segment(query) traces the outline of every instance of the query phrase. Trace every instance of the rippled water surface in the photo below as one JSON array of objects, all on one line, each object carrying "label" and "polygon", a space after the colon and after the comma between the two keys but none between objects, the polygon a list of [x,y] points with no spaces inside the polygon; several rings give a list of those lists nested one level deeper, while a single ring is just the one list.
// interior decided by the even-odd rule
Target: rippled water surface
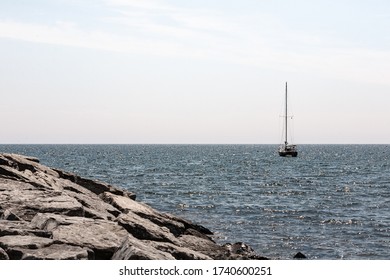
[{"label": "rippled water surface", "polygon": [[272,258],[289,259],[300,250],[311,259],[390,259],[390,146],[382,145],[301,145],[298,158],[283,158],[278,156],[274,145],[0,145],[0,152],[20,153],[40,158],[41,163],[101,180],[129,189],[137,194],[137,199],[145,202],[157,209],[178,215],[203,225],[215,232],[215,239],[221,243],[236,241],[243,241],[251,245],[258,253]]}]

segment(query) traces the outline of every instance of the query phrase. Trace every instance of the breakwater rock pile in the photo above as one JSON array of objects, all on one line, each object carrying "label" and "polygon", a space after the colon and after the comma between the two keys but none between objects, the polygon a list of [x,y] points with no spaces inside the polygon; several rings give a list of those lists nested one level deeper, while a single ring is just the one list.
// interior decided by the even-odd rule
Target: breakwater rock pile
[{"label": "breakwater rock pile", "polygon": [[220,259],[266,259],[257,255],[250,247],[243,243],[219,245],[212,240],[212,232],[203,226],[195,224],[176,216],[160,212],[141,202],[137,202],[135,193],[99,181],[83,178],[77,175],[40,164],[38,159],[14,154],[0,154],[0,259],[55,259],[59,260],[70,259],[76,260],[85,259],[110,259],[119,260],[142,259],[166,260],[183,259],[199,260]]}]

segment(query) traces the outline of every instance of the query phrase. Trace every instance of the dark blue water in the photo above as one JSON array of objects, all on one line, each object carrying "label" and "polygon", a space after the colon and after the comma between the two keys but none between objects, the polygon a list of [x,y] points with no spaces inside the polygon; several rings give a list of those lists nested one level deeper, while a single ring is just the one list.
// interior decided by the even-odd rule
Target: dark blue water
[{"label": "dark blue water", "polygon": [[0,152],[13,152],[38,157],[43,164],[77,173],[83,176],[99,179],[135,192],[138,200],[144,201],[159,210],[175,214],[203,225],[214,231],[216,241],[222,243],[236,241],[243,241],[251,245],[258,253],[272,258],[289,259],[299,250],[312,259],[390,259],[390,145],[301,145],[298,158],[283,158],[278,156],[274,145],[0,145]]}]

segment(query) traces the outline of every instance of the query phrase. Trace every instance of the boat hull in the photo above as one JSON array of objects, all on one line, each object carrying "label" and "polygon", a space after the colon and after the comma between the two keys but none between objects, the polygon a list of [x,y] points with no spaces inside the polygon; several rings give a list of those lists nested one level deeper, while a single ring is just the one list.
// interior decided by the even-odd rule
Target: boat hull
[{"label": "boat hull", "polygon": [[297,157],[298,153],[297,151],[279,151],[279,155],[283,157]]},{"label": "boat hull", "polygon": [[279,147],[278,152],[280,156],[285,157],[297,157],[298,153],[296,146],[297,145],[290,145],[286,143],[286,144]]}]

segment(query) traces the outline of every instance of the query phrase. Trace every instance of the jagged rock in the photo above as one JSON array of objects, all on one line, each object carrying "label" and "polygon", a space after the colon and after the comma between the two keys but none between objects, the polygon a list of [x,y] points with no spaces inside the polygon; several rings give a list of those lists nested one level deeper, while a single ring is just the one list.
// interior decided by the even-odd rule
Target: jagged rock
[{"label": "jagged rock", "polygon": [[26,221],[30,221],[37,212],[61,213],[65,215],[71,215],[82,216],[84,211],[82,206],[75,198],[71,197],[64,193],[56,191],[51,191],[47,189],[38,189],[30,184],[23,182],[0,178],[0,202],[5,209],[9,208],[13,208],[13,214]]},{"label": "jagged rock", "polygon": [[307,258],[303,253],[299,252],[292,258],[297,259],[307,259]]},{"label": "jagged rock", "polygon": [[127,197],[120,196],[110,193],[105,192],[101,196],[102,199],[116,208],[125,213],[134,213],[141,217],[146,219],[161,227],[165,227],[169,229],[174,236],[179,236],[183,234],[188,228],[194,229],[202,233],[207,234],[212,234],[212,232],[205,228],[201,226],[193,224],[183,219],[164,213],[159,212],[147,205],[130,199]]},{"label": "jagged rock", "polygon": [[0,154],[0,259],[126,259],[195,259],[199,260],[210,259],[253,259],[260,258],[247,245],[239,243],[222,246],[215,243],[210,236],[212,232],[206,228],[170,214],[162,213],[143,203],[135,201],[135,194],[100,181],[83,178],[75,174],[47,167],[39,163],[39,159],[12,154]]},{"label": "jagged rock", "polygon": [[156,249],[133,237],[129,235],[126,238],[115,253],[112,258],[114,260],[174,260],[175,258],[170,254]]},{"label": "jagged rock", "polygon": [[172,260],[176,259],[185,260],[209,260],[212,259],[208,256],[190,249],[177,246],[173,244],[164,242],[159,242],[147,240],[139,240],[130,235],[129,235],[119,248],[115,253],[112,259],[119,260],[157,260]]},{"label": "jagged rock", "polygon": [[228,243],[223,246],[228,250],[227,259],[239,259],[246,260],[251,259],[264,260],[268,260],[268,258],[262,257],[257,255],[253,249],[248,245],[244,243],[240,242],[237,242],[233,244]]},{"label": "jagged rock", "polygon": [[149,220],[143,218],[131,212],[126,214],[121,214],[117,219],[118,224],[124,228],[135,237],[142,240],[153,240],[162,242],[166,242],[175,243],[175,236],[170,232],[168,228],[159,226]]},{"label": "jagged rock", "polygon": [[151,246],[154,248],[160,251],[168,253],[174,257],[175,259],[182,260],[211,260],[212,258],[206,255],[191,249],[185,247],[177,246],[173,244],[170,243],[158,242],[149,241],[145,243],[152,245]]},{"label": "jagged rock", "polygon": [[9,260],[9,257],[7,253],[0,247],[0,260]]},{"label": "jagged rock", "polygon": [[13,221],[20,221],[21,219],[21,218],[17,216],[17,215],[12,212],[12,210],[8,209],[6,209],[6,210],[2,212],[1,217],[1,219]]},{"label": "jagged rock", "polygon": [[53,169],[58,173],[59,173],[60,177],[66,179],[79,185],[98,195],[102,193],[107,192],[119,195],[128,197],[132,199],[133,199],[137,198],[135,194],[127,191],[116,188],[110,185],[100,181],[83,178],[75,174],[63,171],[57,169]]},{"label": "jagged rock", "polygon": [[181,247],[189,248],[190,249],[201,253],[211,257],[213,259],[226,259],[225,255],[228,253],[227,250],[210,239],[205,238],[192,235],[183,235],[179,237],[178,238],[178,239],[181,243]]},{"label": "jagged rock", "polygon": [[97,219],[105,219],[112,220],[120,214],[121,212],[117,209],[111,205],[106,203],[98,196],[89,190],[81,186],[67,180],[61,179],[56,183],[61,186],[64,193],[74,198],[83,206],[84,212],[84,216],[87,217]]},{"label": "jagged rock", "polygon": [[95,196],[90,196],[86,194],[82,193],[73,192],[68,190],[64,190],[64,192],[78,201],[82,206],[84,212],[83,216],[90,218],[97,219],[110,220],[114,220],[118,216],[119,216],[121,212],[117,210],[117,209],[106,203],[105,203]]}]

